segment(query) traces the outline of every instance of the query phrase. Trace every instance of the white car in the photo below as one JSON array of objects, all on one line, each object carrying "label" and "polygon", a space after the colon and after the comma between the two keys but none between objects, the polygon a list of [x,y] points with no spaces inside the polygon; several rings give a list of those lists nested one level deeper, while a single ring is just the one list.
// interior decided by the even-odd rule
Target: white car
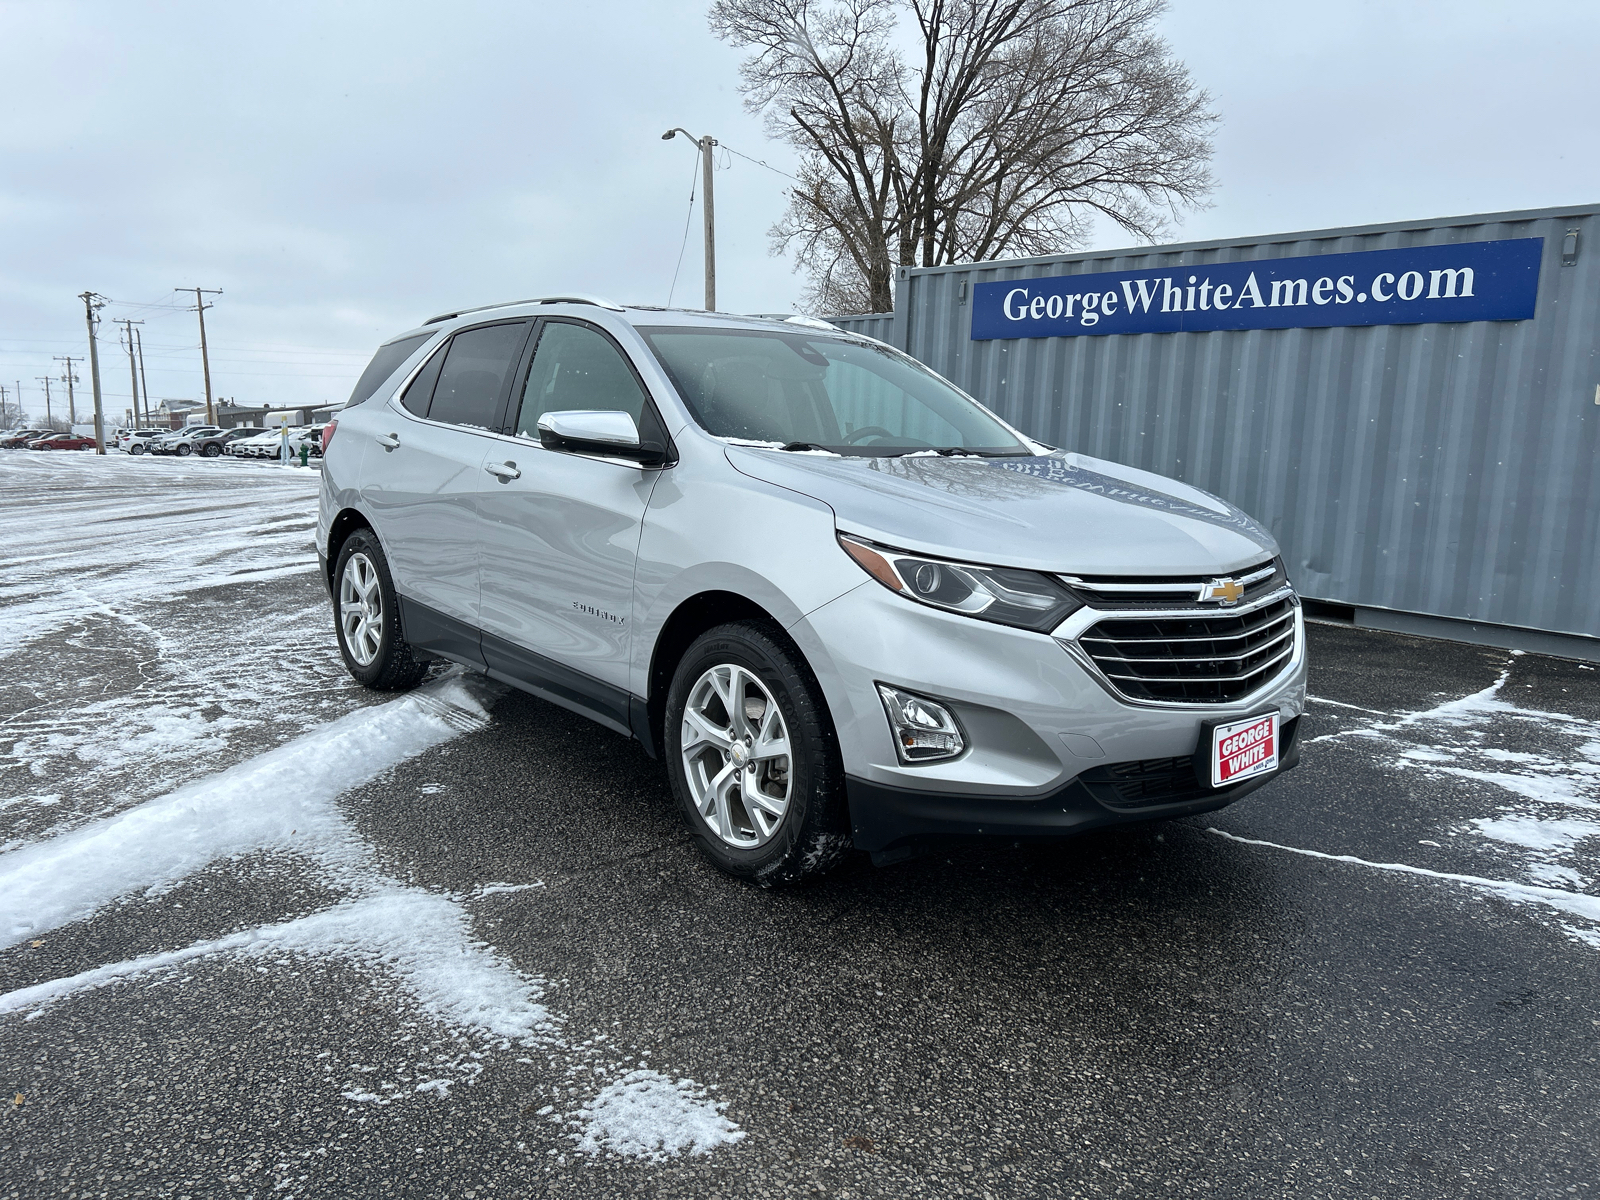
[{"label": "white car", "polygon": [[[241,439],[226,447],[226,453],[237,457],[276,458],[281,454],[283,436],[281,430],[271,430],[254,437]],[[289,429],[287,434],[291,455],[297,457],[301,443],[315,434],[313,441],[315,448],[313,453],[320,453],[320,429],[316,427],[299,427]]]},{"label": "white car", "polygon": [[118,436],[115,447],[131,455],[141,455],[147,453],[153,440],[165,437],[172,433],[172,430],[150,429],[143,429],[134,431],[125,431]]}]

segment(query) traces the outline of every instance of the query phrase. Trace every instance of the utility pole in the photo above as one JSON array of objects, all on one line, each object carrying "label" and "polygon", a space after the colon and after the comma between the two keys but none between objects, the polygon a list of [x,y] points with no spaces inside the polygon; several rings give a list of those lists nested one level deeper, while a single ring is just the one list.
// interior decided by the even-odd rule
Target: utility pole
[{"label": "utility pole", "polygon": [[215,424],[205,326],[203,313],[206,309],[215,305],[203,302],[203,294],[222,294],[222,289],[203,289],[197,288],[174,288],[175,291],[187,292],[192,290],[196,296],[197,305],[194,311],[198,312],[202,355],[207,415],[207,424]]},{"label": "utility pole", "polygon": [[144,411],[146,428],[150,425],[153,419],[150,415],[148,389],[142,353],[142,331],[134,330],[137,347],[137,354],[141,393],[144,399]]},{"label": "utility pole", "polygon": [[713,170],[713,151],[718,144],[715,139],[709,136],[698,138],[681,128],[675,128],[662,135],[662,140],[671,140],[679,133],[698,145],[702,158],[704,251],[705,311],[716,311]]},{"label": "utility pole", "polygon": [[69,396],[69,423],[75,425],[76,421],[74,386],[80,380],[73,369],[73,363],[84,360],[67,356],[54,356],[54,360],[63,363],[63,374],[59,380],[67,384]]},{"label": "utility pole", "polygon": [[94,406],[94,424],[97,455],[105,455],[104,427],[101,384],[99,368],[96,333],[98,320],[97,312],[108,302],[104,298],[91,291],[86,291],[78,296],[84,301],[89,339],[89,355]]},{"label": "utility pole", "polygon": [[[112,322],[123,326],[126,337],[125,346],[129,358],[130,378],[132,391],[133,413],[132,417],[134,428],[139,427],[140,396],[139,380],[137,376],[133,331],[133,326],[144,322],[125,318]],[[146,410],[148,405],[146,396]]]},{"label": "utility pole", "polygon": [[44,386],[46,406],[47,426],[53,424],[53,417],[51,403],[50,384],[51,380],[49,376],[36,377]]}]

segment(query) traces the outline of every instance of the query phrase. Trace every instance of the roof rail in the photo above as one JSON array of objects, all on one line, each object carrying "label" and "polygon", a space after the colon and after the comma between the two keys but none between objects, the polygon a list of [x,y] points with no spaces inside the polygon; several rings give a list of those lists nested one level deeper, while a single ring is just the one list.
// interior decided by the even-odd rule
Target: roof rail
[{"label": "roof rail", "polygon": [[500,308],[532,304],[571,303],[592,305],[614,311],[625,311],[623,306],[603,297],[584,293],[568,293],[570,294],[551,295],[460,309],[440,314],[425,321],[423,325],[430,325],[471,313],[482,312]]}]

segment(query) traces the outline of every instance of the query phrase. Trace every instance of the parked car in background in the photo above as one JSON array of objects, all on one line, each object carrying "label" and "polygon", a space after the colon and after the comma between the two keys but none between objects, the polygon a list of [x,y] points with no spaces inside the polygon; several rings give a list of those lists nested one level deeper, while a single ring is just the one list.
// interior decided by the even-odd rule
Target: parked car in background
[{"label": "parked car in background", "polygon": [[25,449],[31,441],[50,435],[51,431],[35,429],[18,430],[6,431],[0,435],[0,448],[13,449]]},{"label": "parked car in background", "polygon": [[[240,457],[275,458],[281,454],[283,438],[281,430],[269,430],[261,435],[236,442],[226,448],[228,454]],[[302,445],[306,446],[309,457],[320,457],[322,452],[321,439],[322,425],[291,428],[287,431],[287,438],[291,456],[298,457]]]},{"label": "parked car in background", "polygon": [[267,430],[233,442],[224,447],[224,452],[232,457],[248,458],[274,456],[278,453],[280,442],[280,432],[276,430]]},{"label": "parked car in background", "polygon": [[95,438],[63,433],[50,435],[27,443],[30,450],[95,450],[97,444]]},{"label": "parked car in background", "polygon": [[131,444],[136,439],[142,439],[146,441],[151,437],[163,436],[172,431],[152,428],[151,429],[119,430],[115,442],[115,448],[129,453]]},{"label": "parked car in background", "polygon": [[150,447],[153,442],[171,435],[171,430],[154,429],[135,431],[124,440],[121,447],[128,454],[137,456],[149,452]]},{"label": "parked car in background", "polygon": [[195,439],[225,432],[218,426],[195,426],[171,433],[162,438],[154,440],[149,444],[149,451],[154,454],[170,454],[182,457],[193,454]]},{"label": "parked car in background", "polygon": [[259,435],[268,431],[261,427],[240,427],[198,437],[191,440],[191,452],[202,456],[215,458],[223,454],[227,446],[237,441]]}]

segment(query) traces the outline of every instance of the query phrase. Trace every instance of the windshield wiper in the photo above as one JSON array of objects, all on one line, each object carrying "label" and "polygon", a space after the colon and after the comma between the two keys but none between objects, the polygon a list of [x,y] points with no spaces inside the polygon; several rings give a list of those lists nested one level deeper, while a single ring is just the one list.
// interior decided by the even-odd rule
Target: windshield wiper
[{"label": "windshield wiper", "polygon": [[805,441],[792,441],[781,446],[780,450],[788,452],[821,451],[829,451],[828,447]]}]

